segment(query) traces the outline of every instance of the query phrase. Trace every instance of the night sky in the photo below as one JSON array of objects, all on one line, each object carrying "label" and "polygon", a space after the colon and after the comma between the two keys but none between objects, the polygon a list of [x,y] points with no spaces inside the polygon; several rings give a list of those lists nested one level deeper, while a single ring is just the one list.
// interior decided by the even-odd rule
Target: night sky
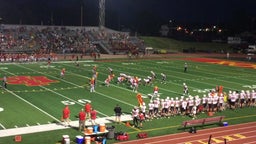
[{"label": "night sky", "polygon": [[[114,29],[129,28],[138,31],[145,29],[159,29],[160,25],[169,23],[169,20],[172,20],[173,24],[196,24],[194,25],[215,24],[238,23],[241,21],[245,21],[251,23],[251,21],[255,21],[256,16],[256,12],[255,8],[256,4],[256,0],[105,0],[106,4],[106,26]],[[47,25],[81,25],[80,19],[81,5],[83,5],[83,25],[90,26],[98,26],[98,0],[0,0],[0,18],[2,18],[1,23],[16,24],[34,24],[38,25],[42,24]]]}]

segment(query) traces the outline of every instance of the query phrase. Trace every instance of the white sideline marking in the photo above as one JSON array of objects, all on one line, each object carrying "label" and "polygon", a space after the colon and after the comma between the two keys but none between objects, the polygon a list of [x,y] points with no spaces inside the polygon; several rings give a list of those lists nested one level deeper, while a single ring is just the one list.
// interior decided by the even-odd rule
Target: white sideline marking
[{"label": "white sideline marking", "polygon": [[[71,121],[70,123],[70,127],[66,127],[61,123],[55,123],[40,125],[31,126],[27,127],[14,128],[2,130],[0,130],[0,137],[14,136],[15,135],[27,134],[39,132],[43,132],[55,130],[66,129],[74,127],[78,127],[79,123],[78,121]],[[96,119],[96,123],[98,124],[105,123],[105,124],[110,123],[110,124],[115,120],[115,116],[110,116],[112,117],[108,117],[100,118]],[[128,121],[132,120],[132,116],[130,115],[121,115],[121,121]],[[87,118],[86,122],[86,126],[90,126],[91,124]]]},{"label": "white sideline marking", "polygon": [[[17,65],[15,66],[21,67],[25,69],[31,70],[31,71],[43,74],[43,75],[47,75],[47,76],[56,78],[57,79],[61,80],[65,82],[76,86],[77,87],[83,88],[83,86],[80,86],[78,85],[65,80],[58,78],[57,77],[46,74],[41,73],[43,72],[33,70],[33,69],[28,68],[23,66]],[[61,94],[54,91],[43,86],[39,86],[42,88],[58,95],[65,98],[70,100],[82,106],[84,106],[84,104],[82,103],[76,102],[76,101]],[[97,112],[105,116],[107,116],[107,115],[97,110]],[[58,121],[59,123],[59,120]]]},{"label": "white sideline marking", "polygon": [[4,129],[7,129],[1,124],[0,122],[0,126]]},{"label": "white sideline marking", "polygon": [[52,118],[58,122],[60,122],[60,120],[58,119],[46,112],[41,109],[28,101],[22,98],[16,94],[11,91],[7,89],[6,89],[8,92],[20,99],[33,107],[37,109],[43,113],[47,115]]}]

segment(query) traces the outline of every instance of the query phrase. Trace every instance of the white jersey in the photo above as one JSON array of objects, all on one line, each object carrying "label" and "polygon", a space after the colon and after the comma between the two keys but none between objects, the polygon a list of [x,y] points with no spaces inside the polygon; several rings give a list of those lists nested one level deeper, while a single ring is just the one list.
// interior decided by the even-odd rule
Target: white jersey
[{"label": "white jersey", "polygon": [[164,106],[164,108],[168,109],[169,107],[170,106],[168,101],[165,101]]},{"label": "white jersey", "polygon": [[237,95],[233,93],[230,98],[231,102],[235,102],[237,98],[236,96]]},{"label": "white jersey", "polygon": [[243,92],[241,92],[239,96],[240,96],[240,99],[245,99],[245,95],[247,95]]},{"label": "white jersey", "polygon": [[194,105],[194,100],[189,100],[189,102],[188,102],[190,107]]},{"label": "white jersey", "polygon": [[154,104],[153,103],[149,103],[148,106],[149,106],[149,110],[153,110],[154,108]]},{"label": "white jersey", "polygon": [[218,96],[214,96],[212,99],[212,104],[216,105],[218,102]]},{"label": "white jersey", "polygon": [[208,104],[212,104],[213,103],[213,99],[212,96],[209,96],[207,102],[208,100]]},{"label": "white jersey", "polygon": [[187,105],[187,101],[183,100],[185,101],[182,101],[182,108],[185,109],[186,109]]},{"label": "white jersey", "polygon": [[195,114],[196,114],[197,108],[195,105],[192,109],[192,113]]},{"label": "white jersey", "polygon": [[200,97],[199,99],[198,97],[195,101],[195,105],[198,106],[200,105],[201,101]]},{"label": "white jersey", "polygon": [[252,92],[251,94],[253,99],[256,99],[256,92]]},{"label": "white jersey", "polygon": [[141,110],[144,114],[146,111],[146,105],[142,105],[141,108]]},{"label": "white jersey", "polygon": [[225,97],[221,96],[219,98],[219,103],[222,104],[224,103],[224,98]]},{"label": "white jersey", "polygon": [[176,100],[175,103],[175,107],[179,107],[180,105],[180,100]]},{"label": "white jersey", "polygon": [[154,108],[159,108],[160,102],[156,100],[154,102]]},{"label": "white jersey", "polygon": [[202,104],[206,104],[207,102],[207,97],[203,97],[202,100]]},{"label": "white jersey", "polygon": [[170,106],[173,107],[174,107],[175,103],[175,101],[174,100],[170,100]]}]

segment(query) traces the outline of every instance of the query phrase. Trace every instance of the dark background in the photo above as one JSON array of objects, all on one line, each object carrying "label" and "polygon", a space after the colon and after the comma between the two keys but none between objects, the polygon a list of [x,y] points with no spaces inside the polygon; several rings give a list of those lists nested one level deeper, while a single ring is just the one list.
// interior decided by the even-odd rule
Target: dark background
[{"label": "dark background", "polygon": [[[106,12],[105,10],[106,19],[105,26],[117,30],[125,29],[126,28],[141,33],[154,35],[158,32],[161,25],[165,24],[174,26],[179,25],[183,25],[191,27],[200,27],[210,25],[215,25],[232,29],[237,32],[242,31],[255,31],[256,9],[255,11],[256,1],[254,0],[105,0]],[[98,0],[0,0],[0,18],[2,18],[1,23],[8,24],[18,24],[41,25],[56,25],[81,26],[81,6],[83,6],[83,26],[98,26],[98,17],[99,9]]]}]

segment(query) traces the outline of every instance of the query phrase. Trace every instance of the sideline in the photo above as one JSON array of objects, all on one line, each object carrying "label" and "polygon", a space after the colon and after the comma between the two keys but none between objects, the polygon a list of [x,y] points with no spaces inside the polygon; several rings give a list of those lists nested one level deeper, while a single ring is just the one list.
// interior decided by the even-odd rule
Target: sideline
[{"label": "sideline", "polygon": [[[73,128],[77,129],[79,124],[79,122],[77,121],[71,121],[69,127],[65,127],[61,122],[59,123],[46,124],[42,125],[38,125],[26,127],[15,128],[0,130],[0,137],[15,136],[15,135],[28,134],[40,132],[43,132],[55,130],[59,130],[64,129]],[[110,117],[97,118],[96,120],[96,123],[98,124],[105,123],[103,124],[112,123],[115,121],[115,116],[112,116]],[[130,115],[122,115],[121,117],[121,121],[130,121],[132,120],[132,116]],[[88,120],[86,120],[86,126],[91,126],[91,122]]]},{"label": "sideline", "polygon": [[[156,128],[144,130],[140,130],[143,131],[148,132],[152,131],[163,130],[173,128],[181,127],[181,125],[176,125],[172,126],[169,126]],[[251,117],[256,117],[256,115],[246,115],[248,116],[244,116],[229,118],[227,118],[223,119],[227,121],[228,120],[234,120],[246,118]],[[138,133],[138,131],[134,131],[132,132],[128,132],[129,134]]]}]

